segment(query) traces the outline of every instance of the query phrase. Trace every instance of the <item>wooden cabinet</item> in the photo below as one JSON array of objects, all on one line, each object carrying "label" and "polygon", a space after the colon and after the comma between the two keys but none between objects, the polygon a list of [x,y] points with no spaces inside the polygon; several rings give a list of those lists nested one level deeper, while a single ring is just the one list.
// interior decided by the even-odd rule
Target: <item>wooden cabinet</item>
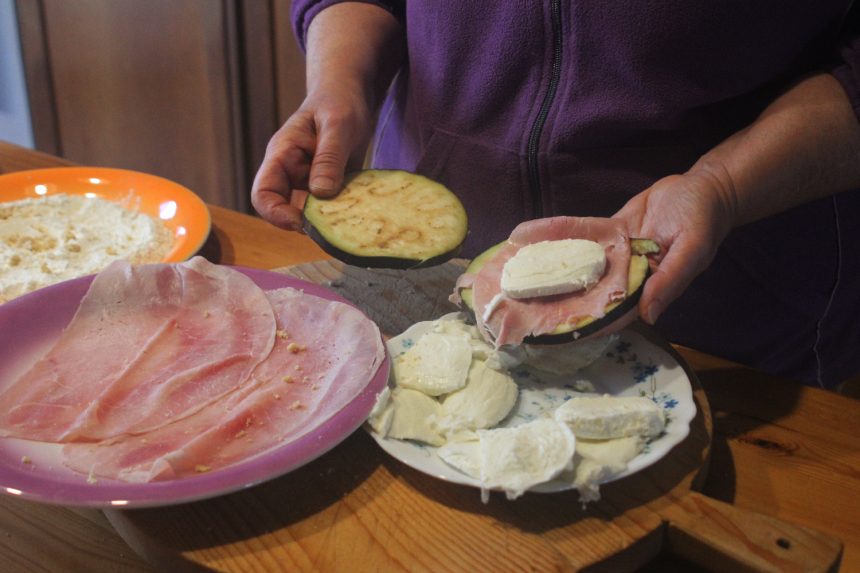
[{"label": "wooden cabinet", "polygon": [[36,147],[82,164],[128,168],[156,174],[182,183],[211,203],[241,210],[249,209],[248,192],[270,136],[300,103],[304,93],[304,65],[289,25],[289,0],[16,0]]}]

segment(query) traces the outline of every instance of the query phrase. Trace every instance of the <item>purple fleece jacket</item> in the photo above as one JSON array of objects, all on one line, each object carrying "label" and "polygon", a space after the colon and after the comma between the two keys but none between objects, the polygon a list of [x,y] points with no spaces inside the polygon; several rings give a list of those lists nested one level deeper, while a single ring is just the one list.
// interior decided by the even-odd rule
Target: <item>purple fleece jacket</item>
[{"label": "purple fleece jacket", "polygon": [[[465,255],[471,256],[506,237],[523,220],[563,214],[610,216],[632,196],[665,175],[685,172],[704,152],[747,124],[794,79],[813,70],[833,72],[860,112],[860,45],[856,15],[848,11],[850,0],[758,0],[751,2],[716,0],[649,0],[634,2],[536,0],[443,2],[428,0],[417,2],[372,2],[396,14],[406,31],[408,54],[380,111],[373,166],[406,169],[440,180],[460,196],[471,219]],[[830,385],[860,370],[860,260],[850,247],[860,246],[860,197],[849,191],[733,231],[713,264],[657,324],[669,339],[810,383]],[[339,0],[294,0],[293,26],[302,47],[312,17]]]}]

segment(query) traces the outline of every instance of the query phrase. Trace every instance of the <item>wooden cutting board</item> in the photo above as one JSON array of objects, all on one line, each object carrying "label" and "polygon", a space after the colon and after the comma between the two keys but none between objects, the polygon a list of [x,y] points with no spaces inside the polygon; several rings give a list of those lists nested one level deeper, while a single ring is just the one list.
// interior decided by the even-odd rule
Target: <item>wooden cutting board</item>
[{"label": "wooden cutting board", "polygon": [[[473,571],[578,570],[633,571],[665,549],[710,569],[733,571],[830,571],[838,567],[842,543],[818,532],[710,499],[698,493],[706,475],[712,435],[712,419],[706,396],[689,368],[698,412],[687,438],[658,463],[630,477],[601,487],[602,501],[582,507],[575,492],[528,494],[511,503],[498,494],[482,505],[478,490],[437,480],[388,457],[363,430],[321,458],[287,475],[234,494],[191,504],[146,510],[108,511],[108,517],[126,541],[150,560],[171,570],[206,568],[224,571]],[[455,309],[446,299],[465,264],[462,260],[429,269],[407,271],[369,270],[346,266],[336,261],[318,261],[280,270],[292,276],[327,286],[364,309],[386,335],[393,336],[417,321],[432,319]],[[684,363],[672,348],[644,327],[640,331]]]}]

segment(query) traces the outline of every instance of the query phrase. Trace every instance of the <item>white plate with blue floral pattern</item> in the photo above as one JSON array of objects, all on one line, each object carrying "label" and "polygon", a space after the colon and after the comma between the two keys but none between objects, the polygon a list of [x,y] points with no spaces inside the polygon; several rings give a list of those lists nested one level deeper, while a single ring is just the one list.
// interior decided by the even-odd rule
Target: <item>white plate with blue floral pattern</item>
[{"label": "white plate with blue floral pattern", "polygon": [[[666,455],[688,435],[691,422],[697,413],[691,383],[682,365],[668,352],[639,333],[627,328],[620,335],[593,364],[569,376],[550,375],[525,367],[519,367],[510,372],[520,387],[520,395],[512,413],[496,427],[512,427],[534,419],[556,409],[559,405],[573,397],[596,393],[617,396],[646,396],[661,406],[665,411],[667,423],[663,433],[647,443],[643,451],[628,463],[626,471],[613,475],[608,481],[620,479],[650,466]],[[446,464],[437,454],[437,448],[417,442],[381,437],[370,430],[371,435],[388,454],[417,470],[442,480],[480,488],[480,482]],[[432,322],[419,322],[387,342],[391,359],[403,353],[431,328]],[[573,489],[571,480],[556,479],[533,487],[530,491],[549,493]]]}]

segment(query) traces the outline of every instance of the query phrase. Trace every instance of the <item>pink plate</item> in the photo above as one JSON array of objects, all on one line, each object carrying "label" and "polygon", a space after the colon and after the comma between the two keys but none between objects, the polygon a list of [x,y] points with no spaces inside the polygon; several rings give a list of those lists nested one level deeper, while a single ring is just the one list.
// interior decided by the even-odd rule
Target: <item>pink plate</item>
[{"label": "pink plate", "polygon": [[[289,443],[218,471],[171,481],[135,484],[100,478],[94,483],[87,483],[87,478],[64,467],[60,458],[60,446],[11,438],[0,439],[0,492],[42,502],[77,506],[138,508],[176,504],[213,497],[246,488],[289,472],[317,458],[340,443],[363,423],[374,405],[377,393],[383,389],[388,378],[389,360],[387,356],[369,384],[352,402],[311,432]],[[94,277],[88,276],[53,285],[0,305],[0,387],[7,385],[30,366],[54,342],[73,315]],[[273,272],[236,267],[264,290],[291,286],[321,298],[352,304],[323,287]]]}]

